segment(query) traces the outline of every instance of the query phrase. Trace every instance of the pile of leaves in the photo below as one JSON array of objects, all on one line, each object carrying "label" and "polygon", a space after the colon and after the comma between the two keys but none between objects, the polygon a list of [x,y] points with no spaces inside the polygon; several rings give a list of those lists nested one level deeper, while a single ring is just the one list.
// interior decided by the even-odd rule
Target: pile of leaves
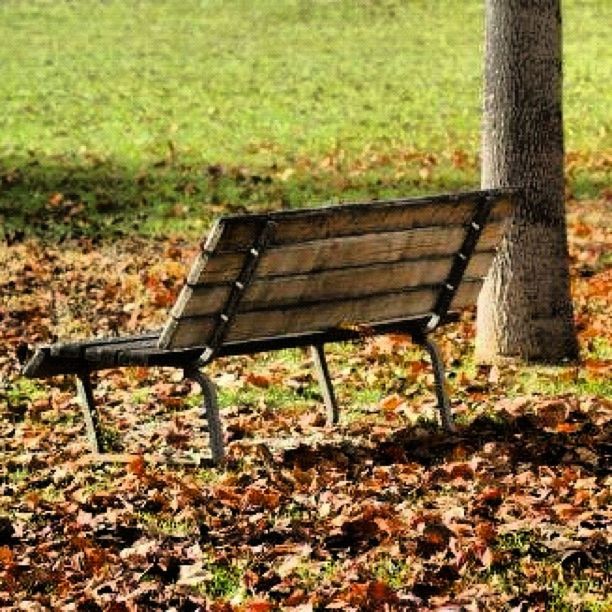
[{"label": "pile of leaves", "polygon": [[[377,337],[332,349],[330,361],[343,411],[341,426],[328,429],[306,352],[297,351],[220,361],[210,370],[220,390],[229,446],[227,465],[215,469],[201,458],[206,451],[196,388],[176,371],[131,369],[103,372],[95,380],[107,446],[116,453],[114,464],[88,463],[84,427],[70,378],[59,378],[51,384],[21,378],[17,356],[33,343],[151,329],[161,325],[195,250],[181,240],[146,241],[130,238],[110,244],[93,244],[88,240],[52,245],[34,239],[0,246],[0,422],[0,606],[8,609],[125,610],[148,609],[265,611],[279,609],[311,610],[482,609],[610,609],[611,448],[612,282],[610,202],[603,197],[598,201],[570,203],[569,226],[576,319],[584,358],[580,365],[565,368],[477,367],[471,361],[474,329],[472,312],[438,336],[446,359],[459,428],[455,435],[444,434],[436,425],[429,363],[404,337]],[[176,459],[172,466],[154,459],[160,456]]]}]

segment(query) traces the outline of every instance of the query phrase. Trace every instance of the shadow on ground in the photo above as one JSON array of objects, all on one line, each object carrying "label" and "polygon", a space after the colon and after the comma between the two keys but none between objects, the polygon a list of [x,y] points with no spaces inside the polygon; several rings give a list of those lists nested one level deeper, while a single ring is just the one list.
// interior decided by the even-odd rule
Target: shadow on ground
[{"label": "shadow on ground", "polygon": [[612,466],[612,422],[597,426],[583,413],[577,410],[571,412],[569,419],[574,431],[570,433],[558,432],[548,428],[543,428],[534,415],[526,414],[514,417],[491,418],[483,416],[478,417],[456,434],[448,435],[434,432],[424,435],[421,427],[408,427],[397,431],[388,439],[374,445],[354,443],[345,441],[338,445],[328,444],[313,448],[304,445],[285,451],[282,464],[308,469],[317,465],[323,458],[332,464],[336,463],[339,469],[346,469],[347,465],[369,463],[382,466],[403,463],[415,462],[427,468],[443,462],[456,460],[458,456],[469,456],[481,451],[487,444],[498,443],[502,445],[507,457],[506,466],[508,473],[515,472],[518,466],[528,464],[533,469],[544,466],[578,465],[598,476],[608,474]]},{"label": "shadow on ground", "polygon": [[[232,166],[200,159],[180,159],[170,150],[167,156],[141,165],[91,154],[58,156],[6,157],[0,160],[0,215],[6,239],[13,242],[32,235],[57,240],[86,236],[90,238],[116,237],[135,233],[161,235],[176,233],[198,236],[215,216],[226,213],[292,208],[321,203],[400,197],[472,188],[478,184],[477,168],[471,165],[461,168],[454,167],[451,161],[441,159],[423,171],[423,160],[420,156],[391,158],[386,163],[365,161],[358,156],[335,159],[329,156],[316,160],[287,160],[257,167]],[[600,173],[575,172],[568,181],[582,193],[597,194],[607,186]]]}]

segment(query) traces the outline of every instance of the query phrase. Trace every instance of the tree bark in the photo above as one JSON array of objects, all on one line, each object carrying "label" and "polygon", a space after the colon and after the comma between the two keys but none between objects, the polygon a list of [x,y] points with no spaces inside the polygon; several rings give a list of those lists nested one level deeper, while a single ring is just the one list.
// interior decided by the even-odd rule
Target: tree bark
[{"label": "tree bark", "polygon": [[578,352],[570,293],[569,263],[564,203],[562,89],[561,18],[560,0],[486,0],[485,73],[485,88],[482,152],[482,184],[483,188],[516,187],[521,189],[514,217],[478,299],[476,357],[479,362],[492,363],[507,358],[556,363],[577,358]]}]

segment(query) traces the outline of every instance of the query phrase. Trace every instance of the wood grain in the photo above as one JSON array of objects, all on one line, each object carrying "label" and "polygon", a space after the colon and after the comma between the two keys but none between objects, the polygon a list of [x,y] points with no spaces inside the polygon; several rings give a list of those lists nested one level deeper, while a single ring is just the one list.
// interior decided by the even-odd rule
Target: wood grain
[{"label": "wood grain", "polygon": [[[279,212],[271,215],[278,225],[272,244],[277,245],[387,231],[392,229],[401,230],[433,226],[464,225],[470,223],[482,194],[460,196],[446,196],[338,205],[318,208]],[[223,239],[218,245],[219,252],[228,252],[248,248],[252,243],[264,215],[222,217],[225,229]],[[507,196],[498,195],[492,208],[490,220],[494,221],[507,217],[512,205]]]},{"label": "wood grain", "polygon": [[229,324],[228,341],[315,330],[337,325],[343,319],[364,323],[422,315],[431,311],[440,292],[437,287],[446,279],[453,260],[465,239],[469,223],[486,200],[493,202],[489,221],[483,230],[474,256],[452,306],[456,308],[475,301],[475,295],[504,229],[513,205],[510,195],[494,191],[359,204],[257,215],[221,217],[191,270],[158,343],[159,348],[177,348],[205,344],[215,327],[249,250],[265,224],[273,219],[275,227],[267,248],[258,261],[257,270],[237,305],[235,319]]},{"label": "wood grain", "polygon": [[[291,307],[251,311],[237,314],[227,334],[227,341],[233,341],[320,330],[346,325],[365,324],[419,316],[432,311],[440,289],[427,287],[411,290],[375,295],[341,301],[299,304]],[[174,322],[166,337],[168,344],[163,348],[179,348],[201,344],[205,344],[215,324],[215,317],[206,316],[202,317],[184,318]],[[482,284],[482,280],[464,281],[459,289],[451,306],[451,310],[474,304]]]},{"label": "wood grain", "polygon": [[[297,274],[303,274],[315,271],[381,263],[392,263],[410,259],[422,258],[427,259],[435,256],[452,255],[461,247],[466,231],[464,227],[454,226],[446,228],[420,228],[412,230],[386,232],[341,238],[333,238],[269,248],[263,255],[257,271],[256,278]],[[208,266],[202,268],[199,275],[195,272],[189,275],[188,285],[210,284],[234,280],[242,267],[243,258],[233,253],[210,258]],[[478,247],[479,251],[493,250],[498,243],[504,228],[504,223],[498,222],[485,226]]]},{"label": "wood grain", "polygon": [[[258,278],[246,291],[240,303],[239,313],[272,305],[282,307],[303,302],[326,299],[331,301],[376,293],[381,293],[443,282],[447,278],[453,259],[449,257],[427,260],[411,260],[388,264],[384,263],[289,276]],[[175,318],[201,316],[219,312],[230,292],[230,285],[185,287],[177,300],[172,312]],[[473,256],[466,272],[466,277],[476,278],[485,277],[495,252],[489,251]]]}]

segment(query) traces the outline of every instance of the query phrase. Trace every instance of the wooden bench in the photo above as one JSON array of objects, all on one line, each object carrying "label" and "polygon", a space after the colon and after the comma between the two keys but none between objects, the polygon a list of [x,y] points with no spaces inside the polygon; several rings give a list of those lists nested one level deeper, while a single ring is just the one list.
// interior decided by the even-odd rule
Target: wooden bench
[{"label": "wooden bench", "polygon": [[259,214],[221,217],[214,225],[195,260],[163,330],[142,335],[57,344],[37,348],[22,370],[26,377],[41,378],[64,374],[76,374],[88,435],[94,453],[104,452],[90,377],[91,371],[128,366],[159,366],[180,368],[201,386],[213,460],[218,462],[224,458],[223,432],[213,383],[201,370],[215,358],[310,345],[330,424],[338,421],[338,409],[325,358],[324,344],[360,338],[366,325],[369,334],[407,333],[428,351],[432,359],[438,405],[443,425],[450,430],[454,426],[445,387],[442,358],[428,333],[454,318],[460,309],[474,305],[513,206],[512,192],[497,190]]}]

